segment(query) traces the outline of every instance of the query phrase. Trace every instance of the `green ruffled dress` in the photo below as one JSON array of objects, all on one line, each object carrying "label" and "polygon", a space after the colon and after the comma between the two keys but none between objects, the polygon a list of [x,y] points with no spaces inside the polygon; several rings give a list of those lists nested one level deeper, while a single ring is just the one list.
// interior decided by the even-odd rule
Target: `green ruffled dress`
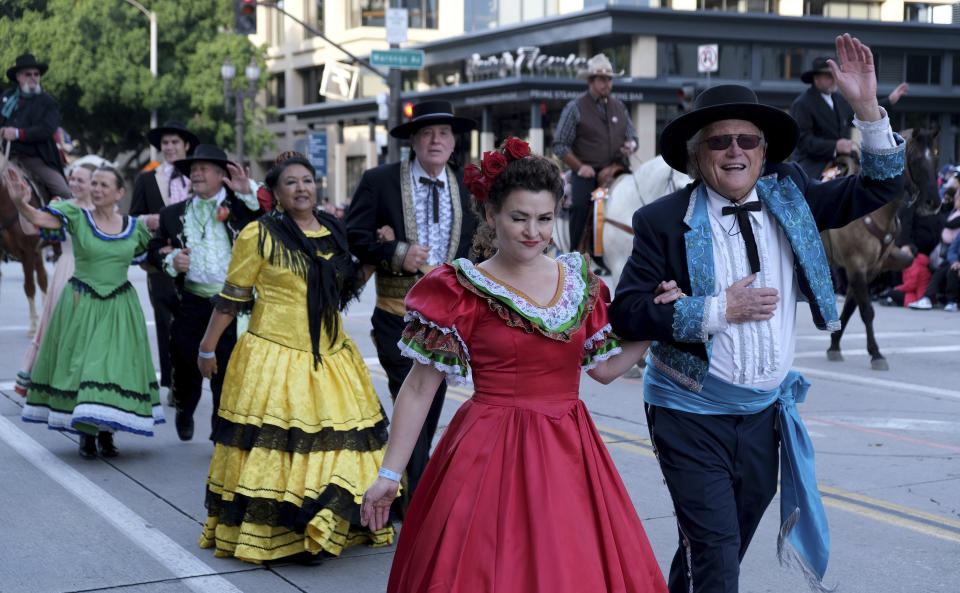
[{"label": "green ruffled dress", "polygon": [[74,242],[75,271],[62,292],[52,316],[33,371],[22,418],[26,422],[46,423],[51,429],[94,434],[100,431],[127,431],[152,437],[154,425],[164,422],[143,311],[136,292],[126,276],[134,256],[146,250],[151,235],[143,223],[132,217],[125,217],[123,230],[117,234],[106,234],[97,228],[90,212],[68,202],[60,202],[44,209],[64,221],[59,233],[68,232]]}]

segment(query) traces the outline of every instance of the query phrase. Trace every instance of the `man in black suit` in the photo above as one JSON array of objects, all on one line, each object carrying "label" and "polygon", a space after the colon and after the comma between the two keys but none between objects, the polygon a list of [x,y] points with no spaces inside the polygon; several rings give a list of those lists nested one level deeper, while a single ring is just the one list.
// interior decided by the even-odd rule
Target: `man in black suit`
[{"label": "man in black suit", "polygon": [[[198,137],[188,130],[182,122],[169,121],[149,131],[147,137],[151,145],[162,152],[163,162],[151,171],[140,173],[135,181],[129,214],[143,219],[148,229],[155,234],[159,224],[159,212],[166,206],[183,201],[190,195],[190,179],[174,167],[174,162],[186,158],[198,143]],[[143,264],[147,269],[149,298],[154,311],[158,353],[161,370],[160,389],[161,401],[166,400],[168,405],[174,405],[171,388],[170,331],[173,314],[179,300],[172,278],[161,270],[148,264]]]},{"label": "man in black suit", "polygon": [[[849,138],[854,112],[850,104],[837,89],[836,81],[827,63],[828,57],[816,57],[813,62],[812,68],[801,75],[801,80],[811,86],[794,100],[789,112],[799,125],[799,137],[793,157],[810,177],[819,180],[827,164],[838,154],[847,154],[855,151],[855,145]],[[886,99],[880,101],[880,106],[889,111],[908,90],[908,84],[904,82],[897,86]]]},{"label": "man in black suit", "polygon": [[[470,206],[469,193],[462,183],[463,173],[447,164],[455,147],[455,135],[476,128],[475,121],[453,115],[453,105],[445,101],[430,101],[415,105],[412,120],[391,129],[391,136],[411,140],[411,157],[401,162],[379,166],[364,173],[352,199],[346,222],[351,251],[362,263],[375,268],[377,299],[372,319],[372,335],[381,365],[387,374],[391,397],[395,399],[403,381],[412,366],[411,360],[402,356],[397,345],[405,325],[403,300],[410,288],[429,270],[448,261],[468,255],[477,222]],[[438,389],[407,468],[407,486],[402,507],[406,507],[426,466],[447,387],[444,382]]]},{"label": "man in black suit", "polygon": [[[228,160],[225,153],[213,145],[199,144],[192,156],[175,161],[174,166],[191,180],[192,194],[187,200],[165,207],[160,211],[158,228],[148,250],[148,262],[174,279],[179,297],[179,306],[174,310],[170,340],[170,352],[172,371],[172,388],[176,409],[175,425],[180,440],[191,440],[194,430],[193,414],[200,399],[203,379],[198,367],[198,356],[210,355],[198,349],[213,309],[211,298],[220,292],[228,270],[234,241],[243,228],[262,213],[247,172]],[[234,320],[218,342],[215,355],[224,371],[236,341],[236,324]],[[212,429],[215,430],[224,373],[220,371],[209,381],[213,396]]]},{"label": "man in black suit", "polygon": [[16,83],[16,87],[8,90],[0,97],[0,137],[11,144],[10,154],[17,162],[31,173],[34,179],[45,187],[49,195],[69,199],[72,195],[63,172],[61,157],[54,137],[61,119],[58,103],[52,96],[42,91],[40,83],[41,77],[48,69],[48,63],[38,63],[32,54],[26,53],[16,57],[15,65],[7,70],[8,79]]},{"label": "man in black suit", "polygon": [[[667,579],[670,592],[729,593],[738,591],[739,565],[766,508],[777,492],[777,473],[781,473],[780,559],[798,557],[811,583],[821,584],[829,555],[828,527],[816,483],[812,445],[796,410],[810,384],[793,369],[798,300],[805,298],[818,329],[833,331],[840,327],[826,255],[818,231],[839,227],[897,198],[903,190],[904,140],[892,132],[888,117],[876,100],[876,81],[870,49],[848,35],[836,38],[841,69],[832,60],[828,64],[855,112],[854,124],[863,133],[861,174],[821,183],[811,180],[797,163],[783,163],[797,143],[797,124],[784,111],[760,103],[751,89],[737,85],[716,85],[698,96],[692,109],[667,124],[660,137],[661,155],[670,166],[693,176],[695,182],[638,210],[633,217],[634,247],[618,284],[609,317],[614,331],[626,340],[652,340],[644,379],[644,398],[649,432],[676,511],[679,544]],[[666,305],[655,302],[661,280],[676,280],[680,298]]]}]

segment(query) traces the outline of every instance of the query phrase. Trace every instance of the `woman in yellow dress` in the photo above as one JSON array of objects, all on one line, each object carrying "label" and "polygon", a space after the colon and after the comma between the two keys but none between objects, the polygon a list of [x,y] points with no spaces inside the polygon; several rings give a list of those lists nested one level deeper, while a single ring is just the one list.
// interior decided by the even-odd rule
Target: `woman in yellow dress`
[{"label": "woman in yellow dress", "polygon": [[215,556],[234,556],[253,563],[288,558],[308,564],[353,545],[385,546],[393,543],[393,528],[372,531],[360,525],[360,503],[365,487],[376,478],[387,439],[387,421],[359,351],[342,327],[340,312],[362,287],[339,219],[316,209],[315,171],[303,154],[283,153],[265,179],[278,205],[274,212],[248,225],[236,239],[228,275],[200,347],[198,365],[205,378],[219,371],[214,353],[218,338],[238,312],[253,309],[248,331],[239,338],[227,367],[206,491],[208,518],[199,541],[200,547],[216,547]]}]

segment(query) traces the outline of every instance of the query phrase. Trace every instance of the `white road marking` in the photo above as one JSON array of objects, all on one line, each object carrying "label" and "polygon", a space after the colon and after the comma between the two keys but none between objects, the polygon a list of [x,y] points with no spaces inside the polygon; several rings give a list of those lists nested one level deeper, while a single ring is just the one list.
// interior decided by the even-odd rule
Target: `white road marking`
[{"label": "white road marking", "polygon": [[35,467],[44,473],[110,523],[122,534],[128,538],[166,567],[186,586],[197,593],[242,593],[242,591],[221,576],[216,575],[216,571],[168,537],[111,495],[47,450],[9,420],[0,415],[0,438]]},{"label": "white road marking", "polygon": [[[897,354],[918,354],[931,353],[954,352],[960,351],[960,344],[953,345],[924,346],[908,347],[892,347],[884,346],[881,351],[885,356]],[[794,358],[816,358],[821,357],[826,358],[826,348],[830,343],[826,341],[822,350],[797,352]],[[868,356],[869,354],[866,349],[842,349],[843,356]]]},{"label": "white road marking", "polygon": [[823,418],[834,422],[867,428],[880,429],[910,431],[939,432],[953,434],[960,434],[960,422],[915,418],[860,417],[848,417],[820,416]]},{"label": "white road marking", "polygon": [[[920,330],[918,331],[899,331],[875,332],[876,339],[896,338],[901,337],[941,337],[960,336],[960,330]],[[818,333],[808,333],[796,335],[798,340],[825,340],[829,343],[830,332],[820,332]],[[844,334],[844,340],[865,340],[867,335],[863,332],[849,332]]]},{"label": "white road marking", "polygon": [[901,397],[904,392],[910,392],[950,398],[960,400],[960,391],[940,388],[904,382],[858,376],[846,373],[828,371],[812,368],[793,366],[794,370],[808,377],[818,377],[843,382],[859,384],[874,387],[878,387],[889,390],[891,394]]}]

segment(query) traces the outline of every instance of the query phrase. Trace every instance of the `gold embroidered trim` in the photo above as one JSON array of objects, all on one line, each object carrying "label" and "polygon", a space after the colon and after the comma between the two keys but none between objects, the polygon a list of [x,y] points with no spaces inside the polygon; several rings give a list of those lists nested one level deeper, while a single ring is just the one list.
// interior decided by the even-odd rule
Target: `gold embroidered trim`
[{"label": "gold embroidered trim", "polygon": [[225,298],[236,301],[248,301],[253,299],[253,287],[241,287],[225,281],[219,295]]}]

